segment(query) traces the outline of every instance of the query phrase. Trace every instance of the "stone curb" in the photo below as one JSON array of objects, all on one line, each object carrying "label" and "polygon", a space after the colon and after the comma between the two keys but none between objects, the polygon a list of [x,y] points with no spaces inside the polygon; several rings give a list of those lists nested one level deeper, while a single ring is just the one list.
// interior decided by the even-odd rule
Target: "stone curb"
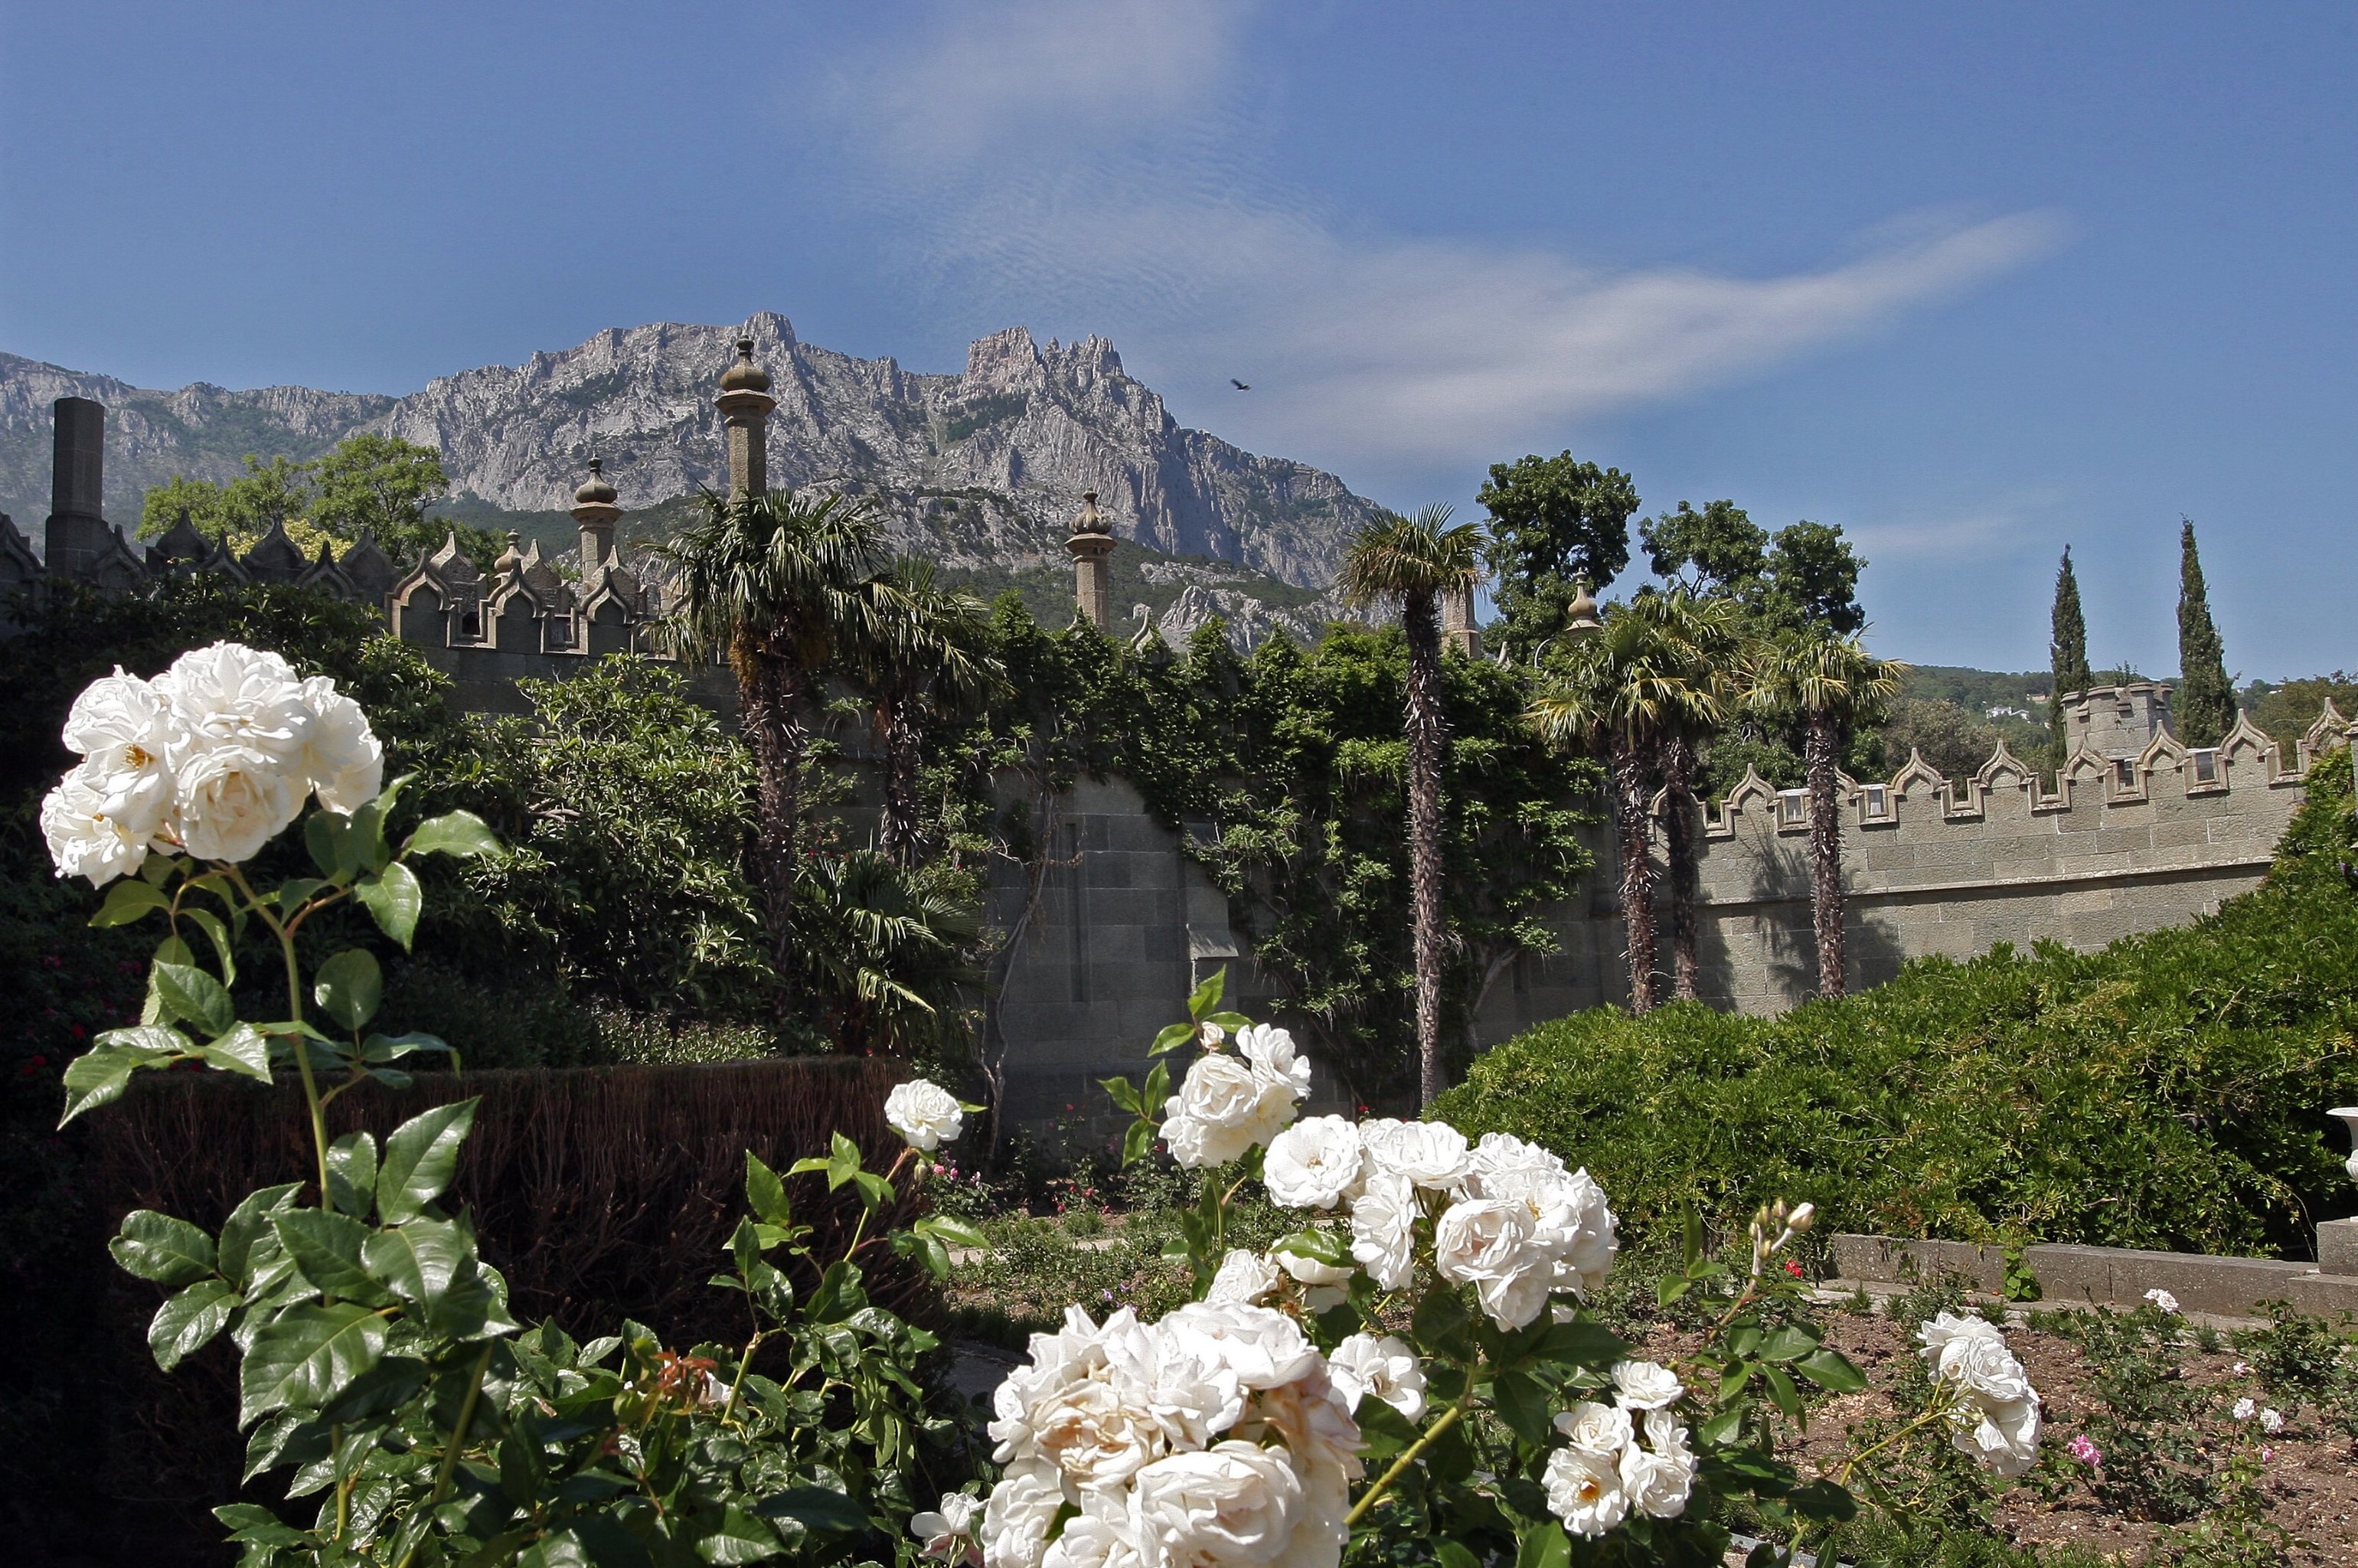
[{"label": "stone curb", "polygon": [[[2264,1317],[2266,1301],[2288,1300],[2298,1311],[2330,1318],[2347,1313],[2358,1316],[2358,1275],[2325,1273],[2315,1264],[2268,1260],[2041,1243],[2023,1249],[2023,1265],[2041,1287],[2040,1305],[2106,1305],[2131,1308],[2142,1303],[2147,1290],[2167,1290],[2185,1313],[2241,1318]],[[1835,1271],[1844,1280],[1903,1285],[1942,1276],[1954,1276],[1985,1294],[2004,1293],[2005,1249],[1960,1242],[1840,1234],[1831,1241]]]}]

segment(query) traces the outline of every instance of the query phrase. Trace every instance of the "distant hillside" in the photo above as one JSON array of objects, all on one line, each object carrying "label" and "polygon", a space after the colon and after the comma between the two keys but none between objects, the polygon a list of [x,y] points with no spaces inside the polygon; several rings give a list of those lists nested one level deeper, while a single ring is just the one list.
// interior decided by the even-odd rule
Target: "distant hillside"
[{"label": "distant hillside", "polygon": [[[1297,461],[1251,455],[1206,433],[1177,427],[1153,392],[1129,377],[1112,346],[1099,339],[1041,347],[1020,327],[975,341],[961,374],[924,374],[800,342],[784,317],[763,313],[748,324],[779,403],[769,427],[773,481],[839,486],[872,494],[888,516],[896,545],[969,573],[1014,574],[1065,566],[1062,541],[1084,492],[1096,492],[1118,535],[1167,556],[1200,557],[1314,593],[1331,583],[1347,537],[1380,511],[1333,476]],[[145,488],[177,474],[226,480],[245,452],[309,458],[356,429],[382,430],[440,451],[462,509],[555,515],[567,504],[589,454],[600,454],[627,509],[639,513],[724,481],[722,432],[710,399],[738,329],[665,323],[602,332],[569,350],[439,378],[402,399],[285,387],[235,393],[200,384],[168,394],[0,354],[0,505],[35,535],[48,510],[51,400],[72,394],[109,405],[108,511],[120,524],[135,520]]]}]

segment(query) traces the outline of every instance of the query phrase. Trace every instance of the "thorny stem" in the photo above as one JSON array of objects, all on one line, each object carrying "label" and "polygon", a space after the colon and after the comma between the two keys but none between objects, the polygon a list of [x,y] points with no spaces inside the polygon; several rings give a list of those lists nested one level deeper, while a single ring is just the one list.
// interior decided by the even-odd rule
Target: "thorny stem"
[{"label": "thorny stem", "polygon": [[1407,1449],[1351,1509],[1345,1520],[1347,1530],[1356,1526],[1385,1491],[1439,1438],[1460,1421],[1471,1407],[1474,1396],[1469,1389]]},{"label": "thorny stem", "polygon": [[[283,921],[259,900],[235,863],[217,863],[276,936],[281,950],[287,983],[289,1021],[299,1025],[304,1016],[299,968],[293,941],[293,925]],[[328,1141],[325,1133],[323,1106],[310,1065],[308,1038],[298,1033],[294,1040],[294,1053],[307,1105],[314,1148],[320,1206],[325,1206],[330,1203],[327,1159]]]}]

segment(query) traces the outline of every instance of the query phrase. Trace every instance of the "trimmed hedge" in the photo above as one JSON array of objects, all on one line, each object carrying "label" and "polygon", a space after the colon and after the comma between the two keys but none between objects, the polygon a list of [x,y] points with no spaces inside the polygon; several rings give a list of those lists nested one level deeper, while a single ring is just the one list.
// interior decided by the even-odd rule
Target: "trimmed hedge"
[{"label": "trimmed hedge", "polygon": [[2002,946],[1971,962],[1921,958],[1875,989],[1762,1020],[1675,1004],[1639,1020],[1615,1009],[1585,1012],[1536,1028],[1492,1050],[1433,1112],[1473,1134],[1503,1130],[1543,1143],[1592,1170],[1634,1230],[1660,1233],[1693,1207],[1731,1221],[1776,1195],[1817,1202],[1830,1228],[2005,1242],[2046,1241],[2309,1258],[2314,1222],[2358,1206],[2326,1108],[2358,1102],[2358,900],[2342,869],[2352,854],[2352,792],[2347,752],[2321,761],[2266,882],[2192,925],[2135,935],[2087,955],[2044,944],[2028,954]]}]

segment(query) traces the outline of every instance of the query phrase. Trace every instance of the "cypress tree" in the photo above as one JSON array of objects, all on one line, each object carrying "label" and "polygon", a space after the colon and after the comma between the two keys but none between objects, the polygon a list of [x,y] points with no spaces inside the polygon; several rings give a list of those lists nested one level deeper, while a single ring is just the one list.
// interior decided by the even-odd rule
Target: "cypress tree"
[{"label": "cypress tree", "polygon": [[2178,611],[2180,683],[2175,705],[2176,722],[2182,741],[2192,747],[2215,746],[2234,725],[2236,709],[2233,690],[2223,663],[2223,647],[2211,613],[2191,520],[2183,520],[2181,535],[2181,585]]},{"label": "cypress tree", "polygon": [[2050,654],[2053,683],[2050,699],[2051,739],[2051,765],[2060,768],[2066,758],[2069,745],[2063,699],[2067,693],[2084,692],[2095,683],[2087,658],[2086,629],[2076,579],[2067,545],[2059,568],[2052,612]]}]

